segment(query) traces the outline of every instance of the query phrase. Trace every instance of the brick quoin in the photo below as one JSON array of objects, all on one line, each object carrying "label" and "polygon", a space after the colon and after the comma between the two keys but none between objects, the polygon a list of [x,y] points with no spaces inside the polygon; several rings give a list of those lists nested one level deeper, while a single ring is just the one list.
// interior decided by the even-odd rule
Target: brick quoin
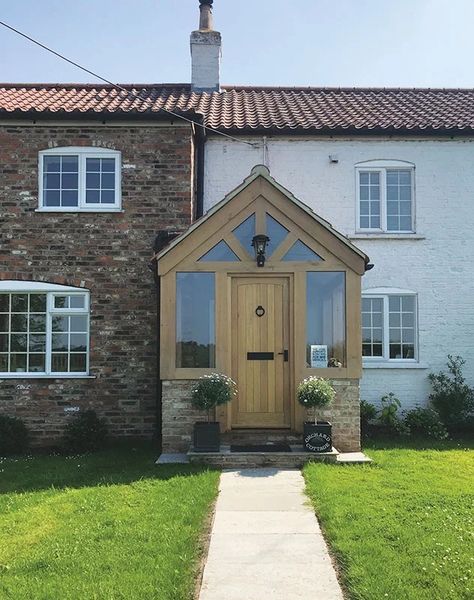
[{"label": "brick quoin", "polygon": [[[153,254],[152,247],[157,231],[163,229],[184,230],[190,225],[193,200],[193,145],[191,129],[186,126],[108,125],[25,125],[0,125],[0,279],[27,280],[70,285],[89,289],[91,293],[90,371],[93,379],[0,379],[0,413],[22,417],[31,430],[33,444],[48,446],[57,443],[70,416],[64,409],[68,407],[91,408],[106,417],[112,436],[150,438],[154,434],[156,421],[156,371],[157,359],[156,336],[156,294],[153,274],[148,265]],[[122,213],[48,213],[34,212],[38,207],[38,151],[62,146],[93,146],[118,150],[122,153]]]}]

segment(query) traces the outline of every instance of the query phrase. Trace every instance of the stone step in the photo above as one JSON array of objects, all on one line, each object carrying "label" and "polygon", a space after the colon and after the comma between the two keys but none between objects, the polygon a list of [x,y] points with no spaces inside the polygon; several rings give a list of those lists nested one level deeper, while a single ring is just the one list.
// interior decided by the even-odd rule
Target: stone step
[{"label": "stone step", "polygon": [[302,434],[300,433],[289,430],[275,429],[258,429],[253,430],[249,429],[244,429],[240,430],[234,430],[220,434],[222,443],[229,445],[234,444],[256,444],[279,443],[285,443],[291,445],[302,444]]},{"label": "stone step", "polygon": [[187,454],[190,463],[197,464],[203,464],[223,468],[242,468],[265,467],[288,468],[300,468],[308,462],[327,462],[336,463],[339,452],[333,447],[331,452],[317,454],[304,451],[300,445],[293,447],[291,452],[250,452],[234,453],[230,451],[230,447],[222,444],[220,452],[195,452],[191,450]]}]

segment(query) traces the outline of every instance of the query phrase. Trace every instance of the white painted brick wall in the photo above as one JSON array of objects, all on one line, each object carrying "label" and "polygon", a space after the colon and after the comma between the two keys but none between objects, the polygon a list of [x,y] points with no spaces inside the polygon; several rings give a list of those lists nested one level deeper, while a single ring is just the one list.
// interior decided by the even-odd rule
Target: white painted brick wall
[{"label": "white painted brick wall", "polygon": [[[474,139],[369,139],[287,138],[267,141],[266,163],[275,179],[346,235],[354,235],[356,220],[355,164],[361,161],[383,159],[403,160],[415,163],[416,207],[416,232],[426,239],[394,240],[358,240],[354,242],[369,255],[376,267],[363,277],[363,288],[386,286],[410,289],[418,293],[419,315],[419,359],[427,369],[365,369],[361,387],[361,397],[375,403],[382,395],[391,391],[398,395],[405,408],[425,403],[430,389],[427,373],[444,368],[448,353],[462,355],[467,361],[465,372],[470,382],[474,382]],[[205,210],[219,201],[248,175],[255,164],[264,162],[263,145],[256,149],[243,144],[212,138],[206,145]],[[329,154],[338,156],[339,163],[330,164]]]}]

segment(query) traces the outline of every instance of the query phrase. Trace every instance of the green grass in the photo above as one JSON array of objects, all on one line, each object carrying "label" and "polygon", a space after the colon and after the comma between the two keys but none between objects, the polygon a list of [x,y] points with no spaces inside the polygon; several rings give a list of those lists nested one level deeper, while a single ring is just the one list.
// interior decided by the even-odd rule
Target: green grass
[{"label": "green grass", "polygon": [[201,553],[202,537],[210,509],[217,492],[218,472],[193,467],[153,465],[155,454],[149,445],[136,448],[124,447],[109,450],[93,455],[76,457],[50,456],[16,459],[0,459],[0,598],[16,600],[91,600],[136,599],[187,600],[192,598]]},{"label": "green grass", "polygon": [[470,600],[474,597],[474,449],[466,443],[453,442],[425,443],[416,440],[397,448],[397,443],[373,443],[364,449],[376,464],[343,466],[316,464],[308,465],[304,471],[308,491],[328,541],[336,557],[349,598],[369,600]]}]

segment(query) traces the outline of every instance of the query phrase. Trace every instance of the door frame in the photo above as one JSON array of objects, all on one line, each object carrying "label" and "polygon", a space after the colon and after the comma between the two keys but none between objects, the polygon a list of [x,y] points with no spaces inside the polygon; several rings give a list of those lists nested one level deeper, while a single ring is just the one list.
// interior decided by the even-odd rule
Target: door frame
[{"label": "door frame", "polygon": [[[257,280],[272,279],[286,279],[288,283],[288,362],[289,418],[290,422],[289,427],[281,428],[283,430],[289,430],[293,431],[295,428],[295,373],[294,350],[295,346],[294,333],[294,286],[293,273],[285,272],[266,272],[252,271],[254,272],[234,273],[228,275],[229,290],[232,290],[234,280],[241,279],[253,279]],[[232,430],[232,402],[224,407],[225,415],[222,415],[220,420],[225,430]],[[232,362],[232,351],[234,344],[234,334],[232,326],[232,318],[229,318],[228,337],[230,350],[229,356]],[[229,312],[232,316],[232,293],[230,295]],[[237,427],[236,429],[244,430],[252,428],[246,427]],[[254,429],[262,429],[262,427],[257,427]],[[279,428],[269,428],[272,429],[281,429]]]}]

